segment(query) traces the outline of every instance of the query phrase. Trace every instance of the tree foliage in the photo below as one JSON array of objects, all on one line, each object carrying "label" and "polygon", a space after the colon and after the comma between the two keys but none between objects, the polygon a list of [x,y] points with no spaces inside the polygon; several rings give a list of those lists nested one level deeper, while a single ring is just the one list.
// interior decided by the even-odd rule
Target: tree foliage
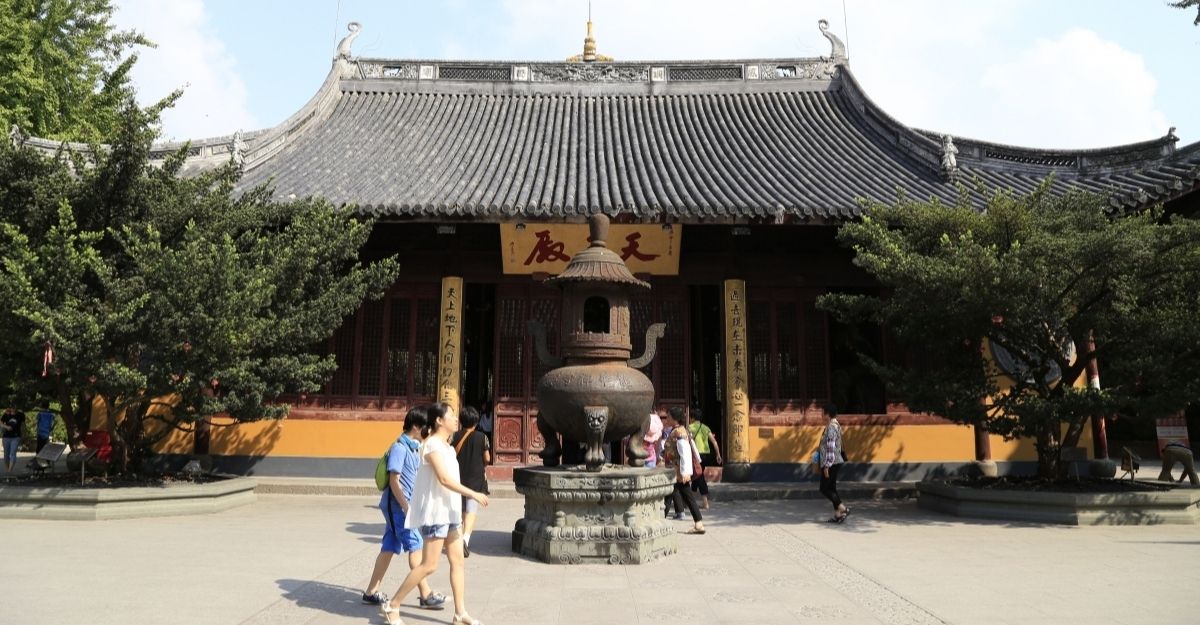
[{"label": "tree foliage", "polygon": [[1169,3],[1169,5],[1176,8],[1185,9],[1195,7],[1197,10],[1197,15],[1194,21],[1194,25],[1200,26],[1200,0],[1177,0],[1179,1]]},{"label": "tree foliage", "polygon": [[150,42],[137,32],[117,30],[110,22],[113,11],[111,0],[0,0],[0,77],[0,120],[6,132],[13,123],[25,133],[44,138],[90,142],[101,141],[118,127],[118,113],[131,90],[129,72],[137,57],[130,52],[137,46],[152,46]]},{"label": "tree foliage", "polygon": [[[282,417],[288,408],[271,401],[283,393],[315,392],[335,367],[332,357],[312,350],[369,296],[381,294],[398,272],[394,259],[366,262],[359,257],[373,224],[318,198],[276,202],[269,188],[235,191],[241,172],[235,163],[190,178],[179,175],[186,147],[158,168],[148,158],[159,106],[144,112],[128,101],[111,144],[90,154],[47,158],[31,150],[0,146],[0,296],[0,360],[11,391],[27,391],[44,379],[65,407],[97,396],[107,408],[107,423],[121,452],[134,461],[173,428],[187,429],[199,419],[221,413],[242,421]],[[52,344],[56,358],[47,378],[40,378],[45,344]],[[77,438],[86,424],[74,423]],[[169,427],[146,427],[155,420]]]},{"label": "tree foliage", "polygon": [[[868,204],[864,219],[841,227],[838,240],[856,251],[855,262],[878,280],[888,294],[884,297],[837,294],[825,295],[818,304],[845,320],[878,322],[887,326],[913,357],[913,366],[903,368],[867,361],[914,410],[939,414],[959,423],[980,424],[1009,438],[1036,438],[1041,475],[1055,474],[1059,448],[1077,444],[1087,418],[1127,411],[1156,417],[1176,411],[1200,396],[1200,325],[1195,322],[1200,306],[1200,222],[1164,216],[1159,208],[1121,215],[1110,214],[1105,198],[1074,191],[1060,197],[1049,192],[1049,181],[1026,197],[1000,191],[991,195],[984,212],[971,207],[964,194],[958,205],[902,199],[893,205]],[[988,353],[989,344],[1007,349],[1023,367],[1023,375],[1002,376]],[[1102,363],[1103,390],[1073,386],[1091,362]]]}]

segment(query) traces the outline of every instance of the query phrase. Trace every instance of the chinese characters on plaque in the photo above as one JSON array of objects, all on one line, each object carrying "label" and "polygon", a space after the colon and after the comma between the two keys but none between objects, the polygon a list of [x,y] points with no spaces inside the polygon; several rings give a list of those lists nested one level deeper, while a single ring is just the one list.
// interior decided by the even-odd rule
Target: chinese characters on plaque
[{"label": "chinese characters on plaque", "polygon": [[463,290],[463,279],[459,277],[444,277],[442,283],[439,341],[438,392],[438,400],[452,406],[457,413],[460,407],[461,338],[462,334]]},{"label": "chinese characters on plaque", "polygon": [[725,326],[725,370],[727,395],[726,404],[726,422],[729,439],[727,455],[729,463],[749,463],[749,401],[748,392],[745,282],[741,280],[725,280],[724,285]]},{"label": "chinese characters on plaque", "polygon": [[[503,267],[505,274],[531,274],[536,273],[557,274],[564,270],[572,254],[587,247],[588,227],[584,224],[566,224],[500,223]],[[677,275],[679,270],[679,256],[682,224],[612,224],[609,231],[608,247],[618,253],[632,272],[659,275]]]}]

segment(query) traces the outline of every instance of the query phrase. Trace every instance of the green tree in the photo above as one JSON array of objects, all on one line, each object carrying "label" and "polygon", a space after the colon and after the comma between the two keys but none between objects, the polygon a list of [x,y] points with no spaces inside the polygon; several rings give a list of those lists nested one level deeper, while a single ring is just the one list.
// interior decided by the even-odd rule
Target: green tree
[{"label": "green tree", "polygon": [[[1056,197],[1046,184],[1028,196],[994,193],[983,212],[971,207],[965,192],[957,205],[901,199],[894,205],[871,204],[863,220],[842,226],[837,238],[856,252],[855,263],[874,276],[887,293],[884,297],[837,294],[823,296],[818,304],[846,321],[869,321],[886,325],[913,357],[913,367],[890,366],[865,360],[915,411],[936,413],[958,423],[981,425],[1008,438],[1035,438],[1041,476],[1057,476],[1060,448],[1076,446],[1088,419],[1120,410],[1156,417],[1179,410],[1200,393],[1200,326],[1195,319],[1200,306],[1200,223],[1150,209],[1130,214],[1112,214],[1104,197],[1075,192]],[[1004,386],[994,361],[987,356],[988,345],[1001,347],[1014,357],[1019,372]],[[1091,361],[1103,363],[1103,391],[1073,386]]]},{"label": "green tree", "polygon": [[24,132],[38,137],[89,142],[103,141],[118,126],[118,113],[131,90],[129,72],[136,59],[132,48],[153,45],[137,32],[117,30],[110,22],[113,11],[111,0],[0,0],[0,77],[0,121],[6,131],[15,123]]},{"label": "green tree", "polygon": [[[235,191],[241,170],[234,163],[191,178],[178,175],[186,152],[181,151],[159,168],[150,164],[149,153],[158,111],[170,101],[145,112],[127,102],[113,143],[86,156],[47,158],[27,149],[0,148],[0,298],[8,304],[0,310],[0,361],[15,366],[7,387],[24,390],[43,382],[64,406],[64,413],[94,397],[104,401],[107,425],[122,465],[135,470],[157,441],[175,429],[189,430],[198,419],[221,413],[242,421],[282,417],[288,408],[271,400],[286,392],[315,392],[336,367],[332,357],[312,350],[369,296],[378,296],[397,276],[395,259],[362,260],[361,252],[374,224],[317,198],[277,203],[268,188]],[[46,378],[41,377],[43,347],[50,342],[57,357]],[[72,420],[75,438],[87,424]]]}]

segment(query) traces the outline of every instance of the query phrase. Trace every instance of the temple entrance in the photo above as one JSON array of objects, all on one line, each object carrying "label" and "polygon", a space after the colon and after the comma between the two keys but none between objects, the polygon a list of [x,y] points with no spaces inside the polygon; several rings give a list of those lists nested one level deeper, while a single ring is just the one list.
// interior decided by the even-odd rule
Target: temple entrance
[{"label": "temple entrance", "polygon": [[691,398],[692,418],[696,418],[695,409],[699,409],[701,421],[715,433],[719,444],[724,445],[725,439],[722,399],[723,395],[721,368],[724,346],[720,287],[715,285],[696,285],[689,287],[691,308],[690,361]]},{"label": "temple entrance", "polygon": [[495,329],[495,304],[496,284],[468,283],[464,285],[465,297],[465,313],[463,331],[463,355],[462,368],[463,404],[472,406],[482,411],[492,400],[494,392],[494,381],[493,368],[495,364],[495,343],[493,334]]},{"label": "temple entrance", "polygon": [[495,287],[493,393],[495,422],[493,438],[495,465],[521,465],[540,462],[536,455],[545,445],[536,426],[536,383],[548,368],[537,359],[532,337],[525,327],[530,320],[540,321],[546,329],[548,348],[552,353],[557,353],[560,294],[537,283],[501,284]]}]

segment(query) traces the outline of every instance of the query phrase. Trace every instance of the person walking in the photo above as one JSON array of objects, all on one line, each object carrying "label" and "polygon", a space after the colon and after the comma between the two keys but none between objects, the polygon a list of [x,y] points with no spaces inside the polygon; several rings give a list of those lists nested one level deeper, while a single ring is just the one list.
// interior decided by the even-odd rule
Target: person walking
[{"label": "person walking", "polygon": [[48,402],[43,402],[36,416],[36,448],[35,453],[40,453],[45,446],[49,443],[56,415],[50,408]]},{"label": "person walking", "polygon": [[[489,438],[481,429],[481,415],[473,406],[467,406],[462,409],[461,422],[462,430],[454,436],[454,446],[460,469],[462,484],[475,491],[490,494],[484,468],[491,463],[491,452]],[[462,528],[463,557],[470,557],[470,538],[478,515],[479,505],[474,499],[464,496],[462,503],[463,517]]]},{"label": "person walking", "polygon": [[647,452],[647,457],[645,461],[645,467],[650,468],[654,468],[658,466],[658,460],[659,456],[658,451],[663,431],[663,424],[661,419],[656,412],[651,412],[649,416],[650,422],[646,433],[643,438],[645,451]]},{"label": "person walking", "polygon": [[492,441],[494,425],[494,406],[489,402],[485,402],[480,411],[480,421],[477,429],[485,434],[489,441],[489,445]]},{"label": "person walking", "polygon": [[830,402],[824,405],[823,410],[828,420],[827,425],[822,435],[820,450],[820,463],[821,469],[820,492],[833,504],[834,512],[831,522],[842,523],[850,513],[850,509],[844,505],[837,491],[837,480],[840,467],[844,461],[844,456],[841,427],[837,419],[837,406]]},{"label": "person walking", "polygon": [[686,533],[693,534],[704,534],[705,530],[700,512],[689,487],[690,480],[699,462],[696,452],[690,441],[690,436],[682,421],[684,417],[682,409],[676,406],[669,409],[666,416],[662,418],[664,429],[664,457],[675,467],[676,478],[672,497],[677,511],[686,505],[691,514],[695,526]]},{"label": "person walking", "polygon": [[12,406],[8,406],[0,419],[0,430],[2,430],[2,439],[6,474],[11,474],[15,466],[24,423],[25,415]]},{"label": "person walking", "polygon": [[[702,422],[702,413],[700,408],[693,408],[687,428],[701,460],[702,466],[714,466],[722,463],[720,448],[715,435],[709,427]],[[703,470],[696,470],[691,482],[691,489],[694,493],[698,492],[702,498],[702,508],[706,510],[710,508],[709,489]]]},{"label": "person walking", "polygon": [[[423,406],[416,406],[407,412],[404,423],[404,432],[390,447],[387,460],[388,484],[381,496],[379,506],[385,518],[385,531],[380,552],[377,556],[368,586],[362,596],[363,603],[381,605],[390,599],[378,589],[394,555],[406,553],[410,570],[419,565],[422,548],[422,540],[418,531],[405,528],[406,515],[409,511],[420,460],[419,453],[420,444],[424,437],[423,431],[427,424],[427,409]],[[426,581],[422,580],[418,585],[419,596],[418,606],[424,609],[443,610],[446,597],[441,593],[433,592]]]},{"label": "person walking", "polygon": [[405,528],[419,530],[423,540],[421,563],[408,574],[390,601],[380,604],[380,610],[388,625],[400,625],[399,605],[410,592],[437,570],[439,555],[445,549],[450,564],[450,581],[454,604],[453,625],[482,625],[466,612],[465,566],[460,528],[462,520],[462,497],[470,497],[484,507],[488,506],[488,496],[465,487],[460,481],[459,465],[453,448],[448,441],[460,427],[459,418],[453,408],[444,403],[436,403],[427,412],[429,433],[420,449],[421,461],[408,514],[405,521]]}]

